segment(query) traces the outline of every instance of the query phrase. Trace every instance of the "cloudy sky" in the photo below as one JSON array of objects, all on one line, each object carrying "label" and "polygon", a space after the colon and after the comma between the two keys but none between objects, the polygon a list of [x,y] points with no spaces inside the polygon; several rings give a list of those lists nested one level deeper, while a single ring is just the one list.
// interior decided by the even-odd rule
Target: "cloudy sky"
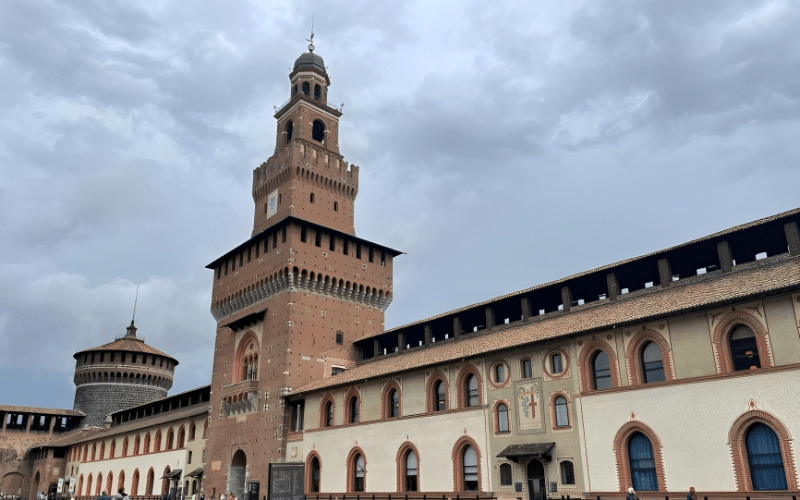
[{"label": "cloudy sky", "polygon": [[5,0],[0,9],[0,404],[72,407],[74,352],[114,340],[130,321],[136,288],[140,287],[136,323],[147,342],[181,360],[172,393],[209,383],[215,327],[209,309],[212,273],[203,266],[248,238],[252,227],[251,171],[273,153],[274,109],[289,97],[288,76],[295,58],[305,51],[313,13],[317,53],[324,56],[332,82],[330,102],[344,105],[339,146],[348,161],[362,166],[355,227],[359,236],[407,252],[395,260],[395,300],[386,314],[388,328],[594,267],[687,241],[722,229],[800,206],[800,4],[787,1],[459,1],[162,2]]}]

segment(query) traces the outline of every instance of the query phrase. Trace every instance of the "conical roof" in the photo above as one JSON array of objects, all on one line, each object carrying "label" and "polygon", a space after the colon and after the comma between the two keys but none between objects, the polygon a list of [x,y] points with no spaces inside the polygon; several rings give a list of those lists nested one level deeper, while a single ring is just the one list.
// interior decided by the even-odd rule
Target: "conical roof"
[{"label": "conical roof", "polygon": [[137,330],[132,319],[130,326],[126,327],[126,333],[123,337],[106,344],[81,351],[74,354],[73,356],[76,360],[80,354],[86,353],[97,352],[120,351],[158,355],[173,360],[176,366],[179,362],[171,356],[146,344],[143,339],[137,337],[136,332]]}]

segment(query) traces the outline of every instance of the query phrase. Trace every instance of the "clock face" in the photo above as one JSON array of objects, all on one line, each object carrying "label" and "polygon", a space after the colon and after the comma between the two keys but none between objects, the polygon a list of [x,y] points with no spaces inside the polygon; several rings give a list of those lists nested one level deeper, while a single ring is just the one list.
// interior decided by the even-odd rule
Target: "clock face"
[{"label": "clock face", "polygon": [[269,194],[268,198],[267,207],[267,218],[271,217],[277,213],[278,195],[278,189]]}]

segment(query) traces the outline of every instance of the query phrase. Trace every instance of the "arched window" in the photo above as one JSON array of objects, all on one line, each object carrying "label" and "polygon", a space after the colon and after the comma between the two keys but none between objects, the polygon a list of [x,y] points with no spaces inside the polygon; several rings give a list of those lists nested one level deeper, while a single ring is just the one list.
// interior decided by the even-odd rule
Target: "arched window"
[{"label": "arched window", "polygon": [[142,454],[146,454],[150,452],[150,434],[149,432],[145,434],[142,450]]},{"label": "arched window", "polygon": [[593,384],[593,389],[598,390],[610,389],[612,386],[611,371],[608,356],[604,351],[600,350],[595,353],[591,361]]},{"label": "arched window", "polygon": [[124,489],[125,481],[125,475],[124,470],[119,472],[117,490],[122,489]]},{"label": "arched window", "polygon": [[170,475],[171,469],[169,466],[166,466],[162,475],[162,480],[161,495],[165,495],[169,492],[170,479],[165,476]]},{"label": "arched window", "polygon": [[463,491],[478,491],[478,458],[476,450],[470,445],[469,445],[464,448],[462,455],[463,473]]},{"label": "arched window", "polygon": [[304,95],[310,95],[310,86],[309,82],[303,82],[302,85],[302,91]]},{"label": "arched window", "polygon": [[134,456],[139,455],[140,449],[140,439],[138,434],[137,434],[134,439],[133,449],[133,453],[132,453]]},{"label": "arched window", "polygon": [[115,458],[116,448],[116,440],[112,439],[110,443],[109,452],[109,458]]},{"label": "arched window", "polygon": [[103,477],[102,472],[98,472],[96,478],[95,495],[100,495],[100,494],[103,489]]},{"label": "arched window", "polygon": [[530,359],[523,359],[521,365],[521,374],[522,378],[532,378],[532,364]]},{"label": "arched window", "polygon": [[153,452],[157,452],[161,451],[161,447],[162,435],[160,430],[158,430],[155,435],[154,441]]},{"label": "arched window", "polygon": [[510,464],[505,463],[500,465],[500,470],[499,468],[500,476],[500,486],[511,486],[513,482],[512,477],[512,469]]},{"label": "arched window", "polygon": [[130,496],[136,496],[138,493],[138,485],[140,477],[139,469],[135,469],[132,476],[132,479],[130,491]]},{"label": "arched window", "polygon": [[643,379],[645,383],[665,381],[665,375],[661,349],[655,342],[649,341],[644,346],[641,352],[641,358]]},{"label": "arched window", "polygon": [[762,423],[756,423],[749,428],[747,432],[745,442],[753,490],[786,490],[788,487],[779,439],[773,429]]},{"label": "arched window", "polygon": [[168,430],[167,434],[166,443],[166,450],[171,450],[173,449],[174,439],[174,430],[170,427]]},{"label": "arched window", "polygon": [[470,407],[472,406],[476,406],[480,404],[479,395],[479,390],[477,377],[474,375],[470,375],[466,378],[465,383],[466,406]]},{"label": "arched window", "polygon": [[361,453],[354,453],[350,462],[350,475],[352,479],[350,486],[350,492],[365,492],[365,478],[366,474],[365,459]]},{"label": "arched window", "polygon": [[509,424],[508,409],[507,404],[501,403],[496,406],[496,424],[497,432],[501,433],[505,433],[509,432]]},{"label": "arched window", "polygon": [[101,442],[100,450],[98,459],[101,460],[103,460],[105,456],[105,441]]},{"label": "arched window", "polygon": [[409,449],[406,453],[403,462],[404,468],[402,476],[404,477],[404,491],[409,492],[418,491],[418,461],[416,453],[413,449]]},{"label": "arched window", "polygon": [[106,486],[106,491],[108,492],[112,492],[113,490],[113,474],[110,470],[107,475]]},{"label": "arched window", "polygon": [[97,449],[96,444],[95,442],[92,446],[91,457],[91,461],[95,461],[96,457],[96,453]]},{"label": "arched window", "polygon": [[293,96],[297,94],[298,90],[298,89],[297,85],[294,85],[292,89],[292,94]]},{"label": "arched window", "polygon": [[92,495],[91,488],[92,488],[93,478],[92,474],[90,473],[87,478],[86,489],[86,496]]},{"label": "arched window", "polygon": [[127,436],[123,439],[122,448],[122,457],[126,457],[128,453],[129,443],[129,439]]},{"label": "arched window", "polygon": [[314,89],[314,99],[316,100],[320,100],[321,94],[321,87],[319,84],[315,84]]},{"label": "arched window", "polygon": [[561,484],[566,485],[574,485],[575,481],[574,464],[570,461],[561,461],[560,466]]},{"label": "arched window", "polygon": [[179,430],[177,448],[184,448],[185,444],[185,429],[182,425]]},{"label": "arched window", "polygon": [[348,422],[355,423],[359,422],[359,412],[360,406],[358,396],[354,395],[349,399],[348,410]]},{"label": "arched window", "polygon": [[313,121],[312,126],[312,139],[320,142],[324,142],[325,136],[325,132],[326,128],[324,122],[318,119]]},{"label": "arched window", "polygon": [[195,439],[196,433],[196,423],[192,422],[189,429],[189,441],[193,441]]},{"label": "arched window", "polygon": [[324,407],[324,426],[328,427],[333,426],[334,422],[334,409],[332,401],[328,401]]},{"label": "arched window", "polygon": [[387,398],[387,417],[392,418],[400,416],[400,395],[398,389],[392,388],[389,392]]},{"label": "arched window", "polygon": [[313,456],[310,462],[310,471],[309,492],[316,493],[320,492],[320,462],[317,456]]},{"label": "arched window", "polygon": [[628,451],[631,475],[632,486],[635,490],[648,491],[658,491],[658,484],[656,470],[656,465],[651,442],[642,432],[636,432],[632,436],[628,444]]},{"label": "arched window", "polygon": [[734,371],[747,370],[761,367],[759,356],[758,348],[755,335],[752,329],[746,325],[740,324],[731,331],[729,338],[729,344]]},{"label": "arched window", "polygon": [[439,380],[434,383],[433,398],[433,407],[435,411],[441,411],[446,410],[446,388],[443,380]]},{"label": "arched window", "polygon": [[569,427],[569,417],[567,399],[563,396],[557,396],[554,401],[555,410],[556,426],[559,427]]},{"label": "arched window", "polygon": [[147,478],[145,494],[146,496],[150,496],[153,495],[154,477],[154,472],[153,468],[150,468],[147,475]]},{"label": "arched window", "polygon": [[83,474],[81,474],[78,481],[77,488],[77,496],[79,496],[79,497],[83,495],[83,488],[84,478]]},{"label": "arched window", "polygon": [[292,139],[293,133],[293,122],[294,121],[290,120],[285,125],[286,141],[287,145]]}]

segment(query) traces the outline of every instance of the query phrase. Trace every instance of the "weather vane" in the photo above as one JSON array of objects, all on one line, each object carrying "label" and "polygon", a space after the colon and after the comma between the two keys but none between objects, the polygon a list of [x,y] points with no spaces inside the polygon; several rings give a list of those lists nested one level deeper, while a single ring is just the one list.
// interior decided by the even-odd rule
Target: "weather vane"
[{"label": "weather vane", "polygon": [[313,15],[312,18],[311,34],[309,39],[305,39],[309,42],[308,48],[310,52],[313,52],[315,48],[313,42],[314,35],[313,28]]}]

